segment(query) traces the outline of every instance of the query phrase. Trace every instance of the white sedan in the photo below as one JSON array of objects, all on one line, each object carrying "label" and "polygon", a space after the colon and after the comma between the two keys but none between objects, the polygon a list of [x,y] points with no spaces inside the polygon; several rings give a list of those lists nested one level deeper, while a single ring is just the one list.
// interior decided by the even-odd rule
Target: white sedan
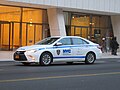
[{"label": "white sedan", "polygon": [[64,36],[62,37],[56,36],[52,37],[50,37],[46,38],[39,42],[34,45],[30,46],[26,46],[18,48],[14,54],[14,59],[15,61],[23,63],[24,65],[28,65],[32,63],[39,63],[41,65],[49,65],[54,62],[61,62],[61,61],[69,63],[78,62],[84,61],[86,64],[93,64],[96,59],[100,58],[100,57],[102,53],[99,45],[92,42],[88,40],[81,37],[73,36]]}]

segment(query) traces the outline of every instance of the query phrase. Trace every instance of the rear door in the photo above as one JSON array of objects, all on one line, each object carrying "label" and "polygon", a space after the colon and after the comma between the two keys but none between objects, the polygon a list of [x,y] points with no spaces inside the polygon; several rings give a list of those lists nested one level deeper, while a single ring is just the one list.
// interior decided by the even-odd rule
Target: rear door
[{"label": "rear door", "polygon": [[84,40],[80,38],[72,38],[72,42],[73,46],[72,44],[71,48],[73,52],[73,55],[74,59],[79,59],[77,60],[84,59],[85,59],[86,52],[87,52],[89,48],[88,47],[88,42],[87,42]]}]

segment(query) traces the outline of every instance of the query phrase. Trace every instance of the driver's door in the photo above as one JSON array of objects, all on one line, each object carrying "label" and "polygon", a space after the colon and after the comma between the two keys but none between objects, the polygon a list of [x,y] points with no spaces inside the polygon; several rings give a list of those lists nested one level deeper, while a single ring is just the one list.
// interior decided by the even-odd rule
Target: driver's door
[{"label": "driver's door", "polygon": [[60,45],[55,45],[54,48],[54,55],[53,59],[56,61],[70,61],[71,59],[72,52],[71,45],[71,39],[69,38],[64,38],[59,41],[57,42],[62,44]]}]

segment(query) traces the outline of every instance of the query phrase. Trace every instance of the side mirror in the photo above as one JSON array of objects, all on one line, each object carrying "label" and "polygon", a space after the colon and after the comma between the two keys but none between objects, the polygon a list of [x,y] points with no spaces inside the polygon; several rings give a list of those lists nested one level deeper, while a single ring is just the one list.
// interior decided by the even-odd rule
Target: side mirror
[{"label": "side mirror", "polygon": [[63,44],[59,42],[58,42],[54,45],[57,46],[61,46]]}]

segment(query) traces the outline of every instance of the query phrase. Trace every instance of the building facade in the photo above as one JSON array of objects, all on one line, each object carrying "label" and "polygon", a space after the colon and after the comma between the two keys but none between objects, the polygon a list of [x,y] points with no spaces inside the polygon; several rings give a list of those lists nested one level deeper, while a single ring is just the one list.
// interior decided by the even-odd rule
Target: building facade
[{"label": "building facade", "polygon": [[120,7],[119,5],[120,1],[118,0],[0,0],[0,50],[13,50],[21,46],[31,45],[35,43],[44,38],[51,36],[67,36],[65,35],[74,36],[80,36],[86,38],[102,45],[103,45],[103,39],[105,39],[105,43],[104,41],[106,51],[110,51],[110,41],[113,36],[116,36],[117,38],[118,43],[120,44],[120,19]]}]

